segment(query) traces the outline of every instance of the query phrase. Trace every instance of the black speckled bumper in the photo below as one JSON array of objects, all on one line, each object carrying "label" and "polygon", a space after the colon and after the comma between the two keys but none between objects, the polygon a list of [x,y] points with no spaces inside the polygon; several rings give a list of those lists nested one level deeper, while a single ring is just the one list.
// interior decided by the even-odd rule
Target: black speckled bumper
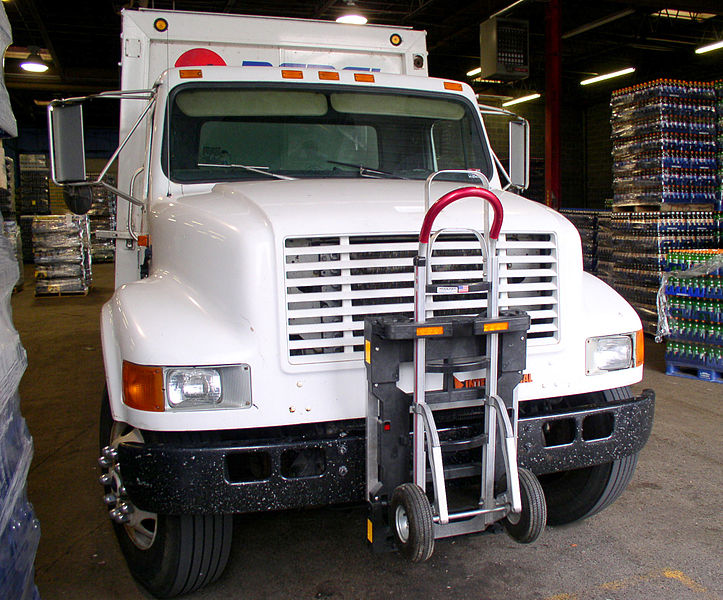
[{"label": "black speckled bumper", "polygon": [[[135,505],[144,510],[167,514],[202,513],[243,513],[326,505],[362,500],[365,481],[365,443],[362,435],[348,435],[340,438],[308,441],[288,441],[258,444],[175,444],[165,443],[145,444],[125,443],[118,447],[118,458],[122,479],[128,495]],[[293,458],[306,455],[311,457],[313,476],[294,475]]]},{"label": "black speckled bumper", "polygon": [[[591,408],[519,420],[518,449],[520,465],[539,475],[606,463],[639,452],[647,441],[653,426],[655,395],[653,390],[645,390],[641,396],[622,402]],[[548,440],[545,433],[563,424],[570,437],[563,443],[557,444]],[[603,423],[604,434],[600,435],[590,424]]]},{"label": "black speckled bumper", "polygon": [[[127,494],[136,506],[147,511],[169,514],[200,513],[245,513],[365,501],[365,440],[362,434],[350,434],[330,439],[284,440],[259,442],[209,443],[123,443],[118,448],[118,464]],[[601,464],[638,452],[645,444],[652,428],[655,394],[647,389],[641,396],[597,407],[519,419],[519,463],[537,474],[543,474]],[[291,476],[291,456],[307,455],[317,473],[311,476]],[[551,443],[549,433],[562,423],[570,438],[562,444]],[[606,423],[610,431],[601,438],[587,423]]]}]

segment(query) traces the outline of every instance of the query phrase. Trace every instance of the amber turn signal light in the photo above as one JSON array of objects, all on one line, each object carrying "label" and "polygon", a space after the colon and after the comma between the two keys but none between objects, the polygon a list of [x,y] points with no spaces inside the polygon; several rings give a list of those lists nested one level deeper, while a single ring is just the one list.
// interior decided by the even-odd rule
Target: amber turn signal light
[{"label": "amber turn signal light", "polygon": [[135,409],[154,412],[163,412],[165,407],[163,391],[163,368],[154,366],[144,366],[124,361],[122,370],[123,390],[123,402],[128,406]]}]

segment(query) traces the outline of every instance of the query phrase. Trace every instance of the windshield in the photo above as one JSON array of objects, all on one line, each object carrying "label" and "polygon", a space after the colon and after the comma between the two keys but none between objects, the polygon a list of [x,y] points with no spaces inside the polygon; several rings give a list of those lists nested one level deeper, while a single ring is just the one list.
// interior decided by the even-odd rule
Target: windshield
[{"label": "windshield", "polygon": [[358,88],[262,87],[190,85],[177,88],[171,98],[169,143],[164,145],[162,164],[172,180],[183,183],[280,178],[353,178],[362,177],[424,179],[431,173],[442,169],[477,170],[490,177],[490,163],[474,108],[461,99],[443,95],[417,95],[385,91],[365,91]]}]

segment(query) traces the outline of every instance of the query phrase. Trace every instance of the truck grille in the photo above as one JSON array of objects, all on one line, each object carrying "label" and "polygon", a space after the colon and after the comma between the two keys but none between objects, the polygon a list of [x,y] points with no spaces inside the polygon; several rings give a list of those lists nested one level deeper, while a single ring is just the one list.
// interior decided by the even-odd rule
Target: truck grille
[{"label": "truck grille", "polygon": [[[397,314],[413,317],[414,271],[413,260],[418,248],[417,236],[411,235],[371,236],[370,235],[286,238],[284,249],[288,357],[292,364],[306,364],[363,359],[363,319],[368,316]],[[498,251],[500,258],[500,307],[526,310],[533,321],[529,335],[531,345],[557,342],[558,329],[557,253],[554,234],[508,234],[499,236]],[[482,280],[483,262],[478,242],[471,236],[464,234],[449,234],[440,237],[434,246],[432,261],[432,279],[435,283],[464,284]],[[483,294],[433,296],[427,299],[428,317],[478,313],[487,305]]]}]

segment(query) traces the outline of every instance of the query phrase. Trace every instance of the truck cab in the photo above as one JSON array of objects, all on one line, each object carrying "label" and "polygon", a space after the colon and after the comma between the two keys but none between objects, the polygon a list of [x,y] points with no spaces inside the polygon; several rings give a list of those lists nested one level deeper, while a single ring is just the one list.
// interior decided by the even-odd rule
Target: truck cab
[{"label": "truck cab", "polygon": [[[116,292],[102,310],[102,340],[107,386],[101,409],[101,481],[120,543],[133,575],[153,594],[167,597],[197,589],[219,577],[229,557],[232,514],[364,500],[365,407],[364,318],[376,315],[410,316],[413,311],[414,257],[427,187],[433,200],[461,186],[482,185],[499,195],[505,214],[499,241],[500,308],[526,311],[531,320],[525,370],[516,394],[520,404],[519,461],[538,476],[546,493],[550,523],[562,524],[590,516],[614,501],[627,485],[652,426],[654,394],[634,397],[626,387],[642,379],[643,328],[633,309],[607,285],[583,271],[580,236],[560,214],[511,191],[524,186],[524,135],[508,175],[492,150],[474,91],[464,83],[427,77],[424,33],[401,28],[144,10],[123,12],[121,119],[117,211]],[[54,103],[49,109],[55,179],[80,193],[91,184],[110,186],[103,178],[90,182],[68,148],[79,135],[78,98]],[[433,281],[461,286],[479,279],[484,260],[470,235],[450,232],[439,239],[432,260]],[[487,306],[482,294],[438,296],[428,307],[430,316],[475,314]],[[441,227],[480,225],[484,216],[477,203],[462,200],[439,218]],[[444,427],[463,431],[470,415],[450,410]],[[459,386],[485,385],[479,374],[459,374]],[[400,386],[411,386],[410,370],[401,373]],[[211,44],[199,39],[208,30],[219,38]]]}]

